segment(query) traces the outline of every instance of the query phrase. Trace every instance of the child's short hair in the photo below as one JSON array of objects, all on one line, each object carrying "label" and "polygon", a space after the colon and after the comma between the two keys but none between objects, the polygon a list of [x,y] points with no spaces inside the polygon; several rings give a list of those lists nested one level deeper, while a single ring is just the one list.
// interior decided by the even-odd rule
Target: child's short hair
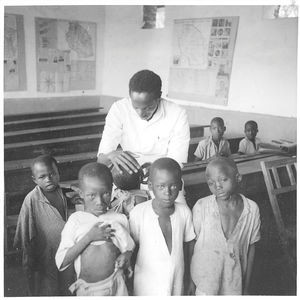
[{"label": "child's short hair", "polygon": [[212,123],[216,123],[222,125],[220,126],[224,126],[224,120],[220,117],[215,117],[211,120],[210,125],[212,125]]},{"label": "child's short hair", "polygon": [[153,93],[157,95],[161,95],[161,89],[162,83],[161,79],[158,75],[153,72],[149,70],[141,70],[133,75],[129,82],[129,92],[136,92],[140,93],[142,92]]},{"label": "child's short hair", "polygon": [[55,158],[52,156],[48,154],[44,154],[37,157],[33,160],[31,164],[31,169],[33,173],[34,166],[39,163],[43,164],[51,168],[53,163],[58,169],[58,164]]},{"label": "child's short hair", "polygon": [[152,182],[155,171],[160,170],[166,170],[170,172],[170,173],[174,173],[179,179],[181,179],[182,173],[180,165],[179,166],[178,162],[171,158],[167,157],[163,157],[158,159],[153,162],[150,168],[150,172],[149,179]]},{"label": "child's short hair", "polygon": [[246,122],[244,127],[246,128],[247,125],[251,125],[249,126],[254,127],[257,129],[258,129],[258,125],[257,122],[254,121],[254,120],[250,120]]},{"label": "child's short hair", "polygon": [[208,164],[206,170],[206,174],[207,176],[207,171],[213,166],[220,165],[224,165],[232,170],[235,174],[239,173],[237,166],[233,159],[228,157],[220,156],[215,156]]},{"label": "child's short hair", "polygon": [[85,165],[81,168],[78,175],[79,185],[81,188],[83,180],[86,177],[92,177],[97,178],[112,186],[113,181],[111,172],[107,166],[103,164],[95,162],[93,162]]}]

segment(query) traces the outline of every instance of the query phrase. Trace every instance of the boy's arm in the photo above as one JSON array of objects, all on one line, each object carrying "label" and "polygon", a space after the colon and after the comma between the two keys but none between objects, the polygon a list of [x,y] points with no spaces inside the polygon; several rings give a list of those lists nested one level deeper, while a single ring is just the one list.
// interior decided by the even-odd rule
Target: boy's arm
[{"label": "boy's arm", "polygon": [[191,259],[193,254],[195,242],[195,240],[191,240],[193,241],[185,242],[184,245],[184,252],[185,268],[184,279],[185,287],[184,289],[185,295],[194,295],[195,293],[195,285],[191,278],[190,268],[191,264]]},{"label": "boy's arm", "polygon": [[23,250],[22,257],[23,255],[22,262],[23,271],[24,273],[26,278],[27,290],[27,295],[30,296],[35,296],[36,294],[36,283],[35,278],[34,257],[33,251],[34,247],[34,244],[32,240]]},{"label": "boy's arm", "polygon": [[75,244],[67,250],[66,254],[60,267],[58,268],[61,269],[61,270],[66,267],[76,259],[84,250],[91,242],[104,240],[105,241],[110,239],[114,234],[113,235],[114,230],[110,228],[110,225],[104,225],[100,227],[101,223],[103,222],[98,222],[90,229],[88,233]]},{"label": "boy's arm", "polygon": [[254,260],[255,254],[255,243],[249,246],[247,258],[247,267],[245,276],[244,281],[243,295],[249,295],[249,290],[251,279],[252,272]]}]

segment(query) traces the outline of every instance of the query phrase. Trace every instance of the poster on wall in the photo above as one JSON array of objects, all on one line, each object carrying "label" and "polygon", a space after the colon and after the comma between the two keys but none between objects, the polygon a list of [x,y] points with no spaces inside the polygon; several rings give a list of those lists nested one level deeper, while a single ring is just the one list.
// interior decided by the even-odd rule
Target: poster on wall
[{"label": "poster on wall", "polygon": [[41,92],[51,93],[60,92],[66,92],[72,90],[84,90],[95,89],[96,73],[96,23],[75,21],[44,18],[35,18],[36,32],[37,56],[37,90]]},{"label": "poster on wall", "polygon": [[170,69],[168,97],[205,103],[227,105],[234,49],[239,19],[239,17],[214,17],[216,18],[190,19],[174,20],[173,39],[173,46],[172,59]]},{"label": "poster on wall", "polygon": [[23,16],[21,15],[9,14],[5,14],[4,21],[4,91],[15,91],[26,90],[26,76],[25,53],[24,26]]}]

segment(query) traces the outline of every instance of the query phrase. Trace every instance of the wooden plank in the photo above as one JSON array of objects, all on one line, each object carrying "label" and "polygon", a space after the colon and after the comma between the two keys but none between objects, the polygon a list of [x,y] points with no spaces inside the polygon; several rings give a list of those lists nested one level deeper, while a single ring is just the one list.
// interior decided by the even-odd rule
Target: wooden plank
[{"label": "wooden plank", "polygon": [[58,126],[46,128],[42,128],[26,130],[9,132],[4,134],[4,142],[5,144],[25,142],[36,140],[42,140],[60,138],[65,137],[85,135],[90,134],[94,134],[102,132],[105,124],[104,120],[101,122],[94,122],[86,124],[66,125],[62,126]]},{"label": "wooden plank", "polygon": [[[22,120],[35,119],[39,118],[52,117],[66,115],[73,115],[83,113],[87,113],[96,112],[104,108],[102,107],[91,107],[89,108],[84,108],[69,110],[64,110],[47,112],[31,113],[26,114],[6,115],[4,117],[4,122],[20,121]],[[26,105],[26,99],[24,99],[24,105]]]},{"label": "wooden plank", "polygon": [[57,126],[64,125],[70,125],[75,124],[92,122],[103,121],[105,120],[106,114],[99,112],[91,112],[93,113],[88,113],[72,115],[61,116],[53,117],[39,118],[26,120],[6,122],[4,125],[4,131],[6,132],[20,130],[37,128],[44,127],[49,127],[57,125]]},{"label": "wooden plank", "polygon": [[296,181],[292,170],[291,165],[287,164],[289,165],[286,165],[287,170],[291,185],[295,185],[296,183]]},{"label": "wooden plank", "polygon": [[271,168],[273,175],[273,176],[275,183],[275,188],[280,188],[282,187],[280,182],[280,178],[279,178],[277,169],[274,167]]}]

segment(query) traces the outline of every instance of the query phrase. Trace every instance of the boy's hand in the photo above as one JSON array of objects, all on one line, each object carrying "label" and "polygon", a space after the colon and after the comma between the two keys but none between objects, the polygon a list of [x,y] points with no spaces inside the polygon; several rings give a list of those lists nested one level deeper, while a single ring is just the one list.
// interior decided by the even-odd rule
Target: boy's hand
[{"label": "boy's hand", "polygon": [[118,256],[115,263],[116,268],[125,269],[129,268],[130,264],[131,257],[132,253],[132,251],[126,251]]},{"label": "boy's hand", "polygon": [[185,291],[185,295],[192,296],[190,295],[195,295],[196,286],[195,285],[193,281],[191,280],[190,280],[186,287]]},{"label": "boy's hand", "polygon": [[110,224],[100,225],[104,223],[102,222],[97,222],[90,230],[87,234],[89,238],[90,242],[97,241],[107,241],[111,239],[114,235],[115,230],[111,228]]}]

